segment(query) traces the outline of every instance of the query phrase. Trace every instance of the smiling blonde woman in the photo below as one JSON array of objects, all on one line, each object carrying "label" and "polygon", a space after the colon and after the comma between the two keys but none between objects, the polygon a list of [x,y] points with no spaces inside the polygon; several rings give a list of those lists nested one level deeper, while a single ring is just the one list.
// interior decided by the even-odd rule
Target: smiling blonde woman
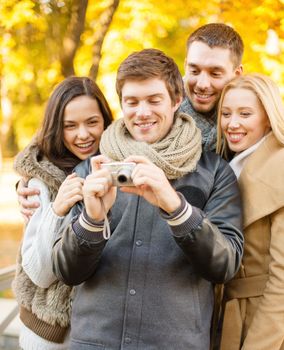
[{"label": "smiling blonde woman", "polygon": [[283,184],[284,174],[284,109],[279,91],[275,83],[265,76],[258,74],[249,74],[235,79],[226,85],[221,96],[218,115],[218,135],[217,152],[227,154],[229,149],[236,154],[230,163],[238,178],[242,194],[244,210],[244,235],[245,239],[244,254],[241,267],[234,279],[225,285],[225,307],[221,345],[220,350],[284,350],[284,188]]}]

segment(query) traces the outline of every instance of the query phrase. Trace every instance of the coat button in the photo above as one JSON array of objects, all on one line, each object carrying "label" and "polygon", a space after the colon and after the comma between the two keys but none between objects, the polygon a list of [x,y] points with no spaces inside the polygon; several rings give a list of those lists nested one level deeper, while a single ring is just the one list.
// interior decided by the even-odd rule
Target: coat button
[{"label": "coat button", "polygon": [[137,240],[136,243],[137,246],[141,246],[142,244],[142,240]]},{"label": "coat button", "polygon": [[133,295],[132,296],[136,294],[136,291],[134,289],[130,289],[129,293],[131,294],[129,295]]},{"label": "coat button", "polygon": [[125,343],[130,344],[131,342],[131,338],[129,337],[125,337]]}]

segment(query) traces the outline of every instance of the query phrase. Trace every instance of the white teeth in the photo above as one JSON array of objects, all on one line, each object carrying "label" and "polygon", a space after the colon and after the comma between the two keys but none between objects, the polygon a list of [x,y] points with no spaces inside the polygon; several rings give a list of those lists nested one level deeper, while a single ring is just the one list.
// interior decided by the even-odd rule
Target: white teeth
[{"label": "white teeth", "polygon": [[205,99],[211,97],[211,95],[207,94],[196,94],[198,98],[204,98]]},{"label": "white teeth", "polygon": [[230,138],[233,140],[240,140],[243,136],[243,134],[230,134]]},{"label": "white teeth", "polygon": [[92,141],[84,144],[77,144],[76,146],[80,148],[86,148],[90,147],[93,143]]},{"label": "white teeth", "polygon": [[152,126],[154,124],[152,121],[152,123],[138,124],[136,125],[143,128],[144,128]]}]

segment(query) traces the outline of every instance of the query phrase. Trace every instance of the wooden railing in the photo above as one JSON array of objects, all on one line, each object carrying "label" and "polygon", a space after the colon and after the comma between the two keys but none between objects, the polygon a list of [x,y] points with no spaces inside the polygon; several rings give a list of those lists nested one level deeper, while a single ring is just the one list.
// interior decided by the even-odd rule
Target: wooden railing
[{"label": "wooden railing", "polygon": [[[10,288],[11,287],[11,283],[14,277],[15,273],[16,265],[13,265],[8,267],[0,269],[0,291],[3,291]],[[2,335],[4,331],[10,323],[11,323],[18,313],[18,306],[15,306],[10,312],[4,319],[1,323],[0,326],[0,336]]]}]

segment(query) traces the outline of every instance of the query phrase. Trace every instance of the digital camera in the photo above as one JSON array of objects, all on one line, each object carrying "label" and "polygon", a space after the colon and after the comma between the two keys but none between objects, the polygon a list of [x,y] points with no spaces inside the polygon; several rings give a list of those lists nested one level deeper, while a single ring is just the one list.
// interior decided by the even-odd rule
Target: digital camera
[{"label": "digital camera", "polygon": [[110,163],[102,163],[100,167],[105,168],[111,173],[112,181],[113,186],[119,186],[117,187],[124,186],[134,186],[133,183],[131,176],[133,170],[136,165],[136,163],[132,162],[114,162]]}]

